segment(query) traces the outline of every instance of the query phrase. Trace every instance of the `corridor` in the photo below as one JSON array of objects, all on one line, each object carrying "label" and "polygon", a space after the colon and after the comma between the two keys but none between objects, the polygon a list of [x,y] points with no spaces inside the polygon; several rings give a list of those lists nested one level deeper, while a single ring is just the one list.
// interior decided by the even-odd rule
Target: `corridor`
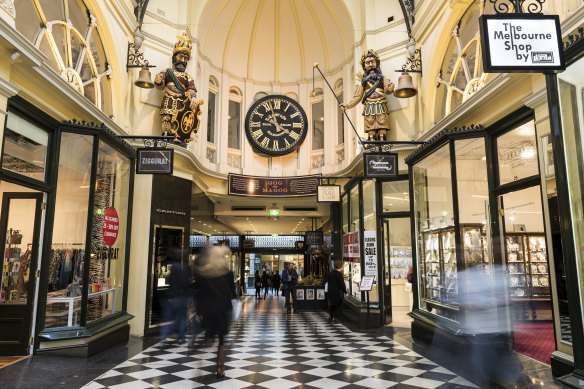
[{"label": "corridor", "polygon": [[256,301],[253,297],[247,297],[242,314],[237,322],[233,324],[228,339],[229,348],[226,365],[226,378],[217,379],[215,372],[216,347],[202,348],[202,335],[197,338],[194,350],[189,350],[186,344],[178,345],[173,338],[162,350],[158,344],[146,349],[98,377],[82,388],[86,389],[105,388],[194,388],[206,386],[214,388],[235,388],[256,387],[286,389],[295,387],[310,388],[422,388],[463,388],[476,387],[469,382],[394,341],[391,337],[352,331],[342,324],[328,324],[326,314],[319,312],[302,312],[286,315],[282,308],[283,300],[270,295],[267,300]]}]

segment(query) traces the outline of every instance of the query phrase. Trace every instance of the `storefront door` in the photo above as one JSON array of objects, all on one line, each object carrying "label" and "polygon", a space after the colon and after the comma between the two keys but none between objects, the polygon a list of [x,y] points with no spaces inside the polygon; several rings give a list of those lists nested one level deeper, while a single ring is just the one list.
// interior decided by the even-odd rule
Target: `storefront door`
[{"label": "storefront door", "polygon": [[37,265],[40,229],[42,212],[41,205],[43,197],[42,193],[24,193],[4,192],[2,199],[2,205],[0,219],[0,244],[2,244],[3,262],[0,290],[0,341],[0,355],[27,355],[29,350],[29,340],[31,333],[36,280],[35,273]]},{"label": "storefront door", "polygon": [[544,218],[542,208],[540,186],[534,186],[528,188],[507,193],[499,197],[502,238],[504,253],[504,264],[506,272],[509,295],[509,312],[516,351],[549,365],[551,353],[555,351],[555,344],[550,282],[550,270]]},{"label": "storefront door", "polygon": [[383,253],[384,257],[383,264],[383,273],[384,277],[383,286],[384,325],[391,323],[395,325],[405,324],[408,327],[410,320],[406,313],[411,312],[412,300],[412,295],[411,288],[406,290],[406,280],[408,271],[412,263],[412,249],[411,242],[410,221],[409,217],[383,218],[383,238],[384,244]]}]

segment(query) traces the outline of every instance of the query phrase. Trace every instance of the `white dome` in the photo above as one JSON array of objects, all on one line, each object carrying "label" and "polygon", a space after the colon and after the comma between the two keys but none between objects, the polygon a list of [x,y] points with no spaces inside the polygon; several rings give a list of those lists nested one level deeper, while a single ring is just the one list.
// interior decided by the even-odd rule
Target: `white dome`
[{"label": "white dome", "polygon": [[312,78],[312,68],[315,62],[319,63],[322,70],[326,72],[339,68],[351,55],[354,35],[352,20],[342,0],[226,0],[222,1],[208,1],[200,17],[197,34],[202,54],[207,57],[212,64],[238,77],[261,82],[290,83]]}]

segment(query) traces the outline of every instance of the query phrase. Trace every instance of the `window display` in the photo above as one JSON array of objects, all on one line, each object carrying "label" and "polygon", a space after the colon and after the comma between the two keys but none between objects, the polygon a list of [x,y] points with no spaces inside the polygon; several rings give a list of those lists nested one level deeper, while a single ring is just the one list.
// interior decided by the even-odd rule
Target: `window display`
[{"label": "window display", "polygon": [[507,270],[511,299],[521,300],[542,297],[550,298],[550,288],[545,239],[544,233],[513,233],[509,232],[506,236],[506,252]]}]

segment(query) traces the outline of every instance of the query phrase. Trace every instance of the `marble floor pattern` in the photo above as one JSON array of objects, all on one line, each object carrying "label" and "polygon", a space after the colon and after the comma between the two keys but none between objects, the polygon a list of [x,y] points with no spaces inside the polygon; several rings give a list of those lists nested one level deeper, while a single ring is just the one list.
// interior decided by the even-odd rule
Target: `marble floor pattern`
[{"label": "marble floor pattern", "polygon": [[216,346],[204,348],[201,334],[196,340],[194,349],[189,349],[186,344],[178,345],[175,338],[169,338],[164,347],[157,343],[103,374],[83,387],[85,389],[106,388],[195,388],[202,387],[235,389],[248,387],[285,389],[297,387],[306,388],[428,388],[477,388],[468,381],[393,340],[391,336],[353,331],[342,324],[329,324],[323,312],[302,312],[287,314],[281,309],[282,299],[272,298],[260,302],[248,296],[241,317],[232,326],[228,339],[229,349],[226,361],[226,377],[219,379],[215,375]]}]

